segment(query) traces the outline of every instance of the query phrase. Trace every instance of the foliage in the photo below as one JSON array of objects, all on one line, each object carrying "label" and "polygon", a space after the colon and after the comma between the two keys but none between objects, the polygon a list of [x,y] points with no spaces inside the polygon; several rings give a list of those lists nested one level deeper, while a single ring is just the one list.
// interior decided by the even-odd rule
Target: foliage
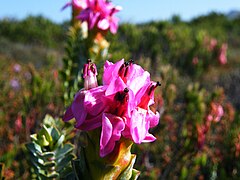
[{"label": "foliage", "polygon": [[[63,46],[63,41],[65,37],[64,32],[65,32],[63,28],[59,25],[54,23],[47,19],[41,16],[33,17],[35,16],[30,16],[23,20],[24,21],[20,21],[13,19],[5,18],[0,21],[0,28],[1,26],[0,35],[2,37],[6,37],[10,40],[14,42],[19,42],[29,44],[36,44],[48,47],[61,47],[62,44]],[[31,28],[26,28],[26,27],[30,27]]]},{"label": "foliage", "polygon": [[[208,15],[196,18],[188,22],[184,22],[176,16],[170,21],[149,22],[144,24],[134,24],[124,23],[120,25],[118,33],[114,36],[109,33],[106,38],[111,44],[109,51],[109,60],[128,59],[133,58],[135,62],[142,65],[150,71],[154,79],[158,80],[163,84],[155,98],[157,102],[151,109],[158,110],[161,114],[160,124],[152,132],[158,138],[157,142],[150,145],[133,146],[134,150],[138,155],[136,166],[142,173],[139,179],[175,178],[188,179],[238,179],[240,171],[240,148],[239,83],[239,46],[240,18],[230,19],[222,14],[212,13]],[[63,93],[63,87],[64,81],[69,81],[70,77],[80,73],[77,64],[61,64],[60,60],[63,58],[63,48],[69,23],[55,24],[42,17],[29,17],[24,20],[4,19],[0,20],[0,66],[1,70],[0,79],[0,84],[2,95],[0,99],[0,142],[1,146],[0,155],[0,162],[5,163],[4,177],[30,179],[28,171],[30,168],[26,161],[23,144],[29,140],[29,135],[38,132],[44,116],[48,113],[54,116],[62,114],[64,110]],[[206,117],[211,110],[211,102],[220,103],[224,110],[224,115],[218,123],[213,123],[205,134],[205,140],[200,149],[198,142],[200,135],[197,126],[206,125]],[[217,60],[222,43],[228,43],[227,64],[221,65]],[[66,79],[58,79],[58,70],[64,66]],[[209,52],[209,44],[213,38],[217,40],[217,46]],[[76,36],[66,44],[73,49]],[[46,133],[51,125],[46,125],[41,132]],[[194,57],[198,57],[198,65],[192,64]],[[70,52],[65,58],[72,58],[74,52]],[[15,70],[16,65],[22,66],[20,71]],[[106,60],[100,58],[97,65],[101,67],[101,61]],[[25,28],[29,25],[33,28]],[[58,129],[62,125],[56,125]]]},{"label": "foliage", "polygon": [[74,146],[70,143],[66,143],[68,133],[72,130],[66,129],[61,131],[56,127],[57,123],[54,121],[59,121],[58,119],[54,119],[48,115],[43,119],[43,126],[37,134],[32,134],[30,143],[26,144],[26,148],[29,150],[30,160],[32,164],[33,173],[32,178],[35,179],[45,179],[66,178],[75,177],[72,173],[71,164],[71,160],[75,158],[75,156],[73,153]]}]

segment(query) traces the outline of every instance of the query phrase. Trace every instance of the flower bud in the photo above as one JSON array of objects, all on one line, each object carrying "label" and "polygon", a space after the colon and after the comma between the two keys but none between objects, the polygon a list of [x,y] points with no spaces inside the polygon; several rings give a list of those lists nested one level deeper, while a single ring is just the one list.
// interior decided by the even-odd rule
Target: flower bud
[{"label": "flower bud", "polygon": [[84,86],[85,90],[87,90],[98,86],[96,75],[97,75],[97,69],[95,64],[91,62],[91,60],[89,59],[87,64],[84,65],[83,74],[84,82]]}]

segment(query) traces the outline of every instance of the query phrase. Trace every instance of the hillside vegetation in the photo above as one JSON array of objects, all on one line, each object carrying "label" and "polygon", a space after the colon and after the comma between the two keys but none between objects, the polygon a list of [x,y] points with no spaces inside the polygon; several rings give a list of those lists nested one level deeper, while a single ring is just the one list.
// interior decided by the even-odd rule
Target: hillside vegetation
[{"label": "hillside vegetation", "polygon": [[[223,14],[211,13],[205,16],[198,17],[188,22],[182,21],[180,17],[174,15],[170,21],[157,21],[140,24],[122,23],[116,35],[108,34],[107,39],[110,44],[108,59],[115,62],[123,58],[127,60],[132,59],[149,71],[154,80],[160,81],[162,85],[157,91],[155,99],[157,103],[151,109],[161,112],[160,124],[152,130],[159,142],[146,145],[134,146],[134,151],[140,154],[137,160],[137,168],[143,172],[140,178],[164,179],[169,178],[196,179],[220,177],[223,179],[240,177],[240,50],[240,17],[230,18]],[[40,127],[41,119],[48,113],[52,115],[62,115],[65,108],[63,104],[63,83],[59,72],[63,66],[62,58],[64,54],[69,23],[56,24],[41,16],[30,16],[23,20],[4,18],[0,20],[0,86],[2,94],[0,98],[0,142],[1,146],[0,153],[0,161],[6,165],[5,176],[28,179],[30,171],[24,153],[24,145],[29,139],[29,135],[36,132]],[[218,123],[212,123],[212,129],[203,129],[207,115],[213,113],[217,103],[221,104],[224,110],[224,115]]]}]

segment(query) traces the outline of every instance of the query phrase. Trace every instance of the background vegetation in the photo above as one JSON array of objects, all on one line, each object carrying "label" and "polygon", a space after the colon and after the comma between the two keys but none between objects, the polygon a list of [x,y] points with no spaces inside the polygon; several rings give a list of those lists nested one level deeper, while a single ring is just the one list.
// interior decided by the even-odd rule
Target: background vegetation
[{"label": "background vegetation", "polygon": [[[160,21],[141,24],[134,24],[124,23],[120,25],[117,35],[108,34],[107,39],[111,44],[109,51],[109,60],[116,61],[122,58],[127,60],[132,59],[150,72],[154,80],[162,81],[162,86],[156,93],[156,103],[153,108],[161,112],[161,118],[158,127],[152,130],[159,139],[153,144],[134,146],[134,150],[138,155],[136,168],[142,171],[140,178],[144,179],[146,177],[154,179],[175,178],[179,177],[183,179],[206,178],[216,179],[218,177],[222,179],[233,178],[237,179],[240,175],[240,49],[240,17],[230,18],[223,14],[212,13],[194,19],[188,22],[181,21],[180,17],[174,15],[170,21]],[[5,164],[4,176],[9,179],[18,178],[27,179],[30,175],[29,166],[26,159],[24,144],[30,141],[29,135],[37,132],[45,115],[59,116],[64,113],[63,87],[59,71],[62,67],[62,61],[69,23],[56,24],[41,16],[35,17],[31,16],[21,21],[7,18],[0,20],[0,86],[1,90],[0,105],[0,162]],[[209,129],[203,130],[199,127],[206,127],[206,117],[211,111],[211,107],[213,103],[221,104],[225,113],[219,122],[212,122]],[[224,44],[227,44],[227,63],[222,63],[219,59]],[[212,41],[216,42],[214,47],[210,46]],[[200,137],[204,137],[202,143]]]}]

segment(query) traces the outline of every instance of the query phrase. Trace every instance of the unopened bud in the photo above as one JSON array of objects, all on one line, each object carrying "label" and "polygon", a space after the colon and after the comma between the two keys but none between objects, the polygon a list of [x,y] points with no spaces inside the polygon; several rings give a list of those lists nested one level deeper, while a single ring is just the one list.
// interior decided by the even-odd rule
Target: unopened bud
[{"label": "unopened bud", "polygon": [[87,64],[84,65],[83,73],[84,83],[84,88],[87,90],[98,86],[97,80],[96,75],[97,77],[97,69],[95,64],[91,62],[91,60],[89,59]]}]

